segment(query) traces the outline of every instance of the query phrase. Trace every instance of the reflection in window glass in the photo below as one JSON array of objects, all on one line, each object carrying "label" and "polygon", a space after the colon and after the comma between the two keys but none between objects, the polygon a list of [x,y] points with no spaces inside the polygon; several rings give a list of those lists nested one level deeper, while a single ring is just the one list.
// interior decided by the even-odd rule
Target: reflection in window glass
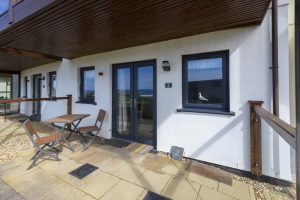
[{"label": "reflection in window glass", "polygon": [[222,58],[213,58],[211,59],[196,60],[188,61],[188,103],[207,104],[223,104],[222,75]]},{"label": "reflection in window glass", "polygon": [[131,76],[130,72],[130,68],[121,68],[116,70],[117,74],[116,72],[117,78],[117,129],[117,133],[121,136],[130,135],[130,131],[131,127],[130,128],[131,120],[130,109],[131,107],[130,102]]},{"label": "reflection in window glass", "polygon": [[198,54],[188,55],[183,56],[183,107],[192,108],[217,109],[225,111],[229,111],[229,84],[228,63],[229,51],[221,51],[223,52],[218,52]]},{"label": "reflection in window glass", "polygon": [[11,98],[11,77],[0,77],[0,99],[4,99]]},{"label": "reflection in window glass", "polygon": [[0,15],[6,11],[8,10],[9,0],[1,0],[0,3]]},{"label": "reflection in window glass", "polygon": [[93,98],[94,94],[94,70],[88,70],[90,71],[85,71],[84,74],[84,98]]},{"label": "reflection in window glass", "polygon": [[49,97],[55,97],[56,95],[56,72],[49,72]]},{"label": "reflection in window glass", "polygon": [[88,67],[84,68],[81,68],[81,90],[80,95],[81,93],[80,100],[80,101],[90,103],[94,103],[95,99],[95,71],[94,67]]}]

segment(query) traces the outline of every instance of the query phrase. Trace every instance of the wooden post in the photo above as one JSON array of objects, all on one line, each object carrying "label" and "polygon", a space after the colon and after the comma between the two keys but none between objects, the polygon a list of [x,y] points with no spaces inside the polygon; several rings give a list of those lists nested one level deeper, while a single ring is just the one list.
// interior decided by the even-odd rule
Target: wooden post
[{"label": "wooden post", "polygon": [[262,164],[261,145],[261,119],[259,115],[255,112],[255,106],[262,106],[263,102],[264,101],[249,101],[250,107],[250,136],[251,156],[251,173],[257,176],[261,176],[262,174]]},{"label": "wooden post", "polygon": [[272,80],[273,100],[273,113],[275,116],[279,116],[279,88],[278,67],[279,69],[278,60],[278,0],[272,0]]},{"label": "wooden post", "polygon": [[[72,95],[67,95],[67,99],[68,97],[67,102],[67,114],[72,114]],[[71,130],[71,124],[68,124],[67,127],[68,130]]]},{"label": "wooden post", "polygon": [[295,155],[296,163],[296,199],[300,200],[300,0],[296,0],[295,3],[295,70],[295,74],[296,86],[295,84],[296,90],[296,157]]},{"label": "wooden post", "polygon": [[67,102],[67,114],[72,114],[72,95],[67,95],[67,99],[68,97]]}]

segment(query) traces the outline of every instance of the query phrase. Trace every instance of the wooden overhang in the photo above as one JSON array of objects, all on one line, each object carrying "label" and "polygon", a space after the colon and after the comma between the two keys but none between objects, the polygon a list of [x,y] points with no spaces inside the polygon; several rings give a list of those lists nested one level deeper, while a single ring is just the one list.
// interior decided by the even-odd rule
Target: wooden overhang
[{"label": "wooden overhang", "polygon": [[[261,23],[270,4],[270,0],[121,0],[52,0],[53,2],[48,4],[39,11],[17,22],[10,25],[0,32],[0,48],[4,49],[9,48],[22,50],[71,59],[77,57],[136,46],[194,35],[215,31],[252,25],[257,25]],[[35,66],[40,63],[34,63],[27,65],[20,63],[14,67],[20,70]],[[20,5],[24,2],[29,1],[41,2],[38,0],[24,0]],[[13,61],[9,64],[14,65]],[[29,5],[27,9],[31,9]]]}]

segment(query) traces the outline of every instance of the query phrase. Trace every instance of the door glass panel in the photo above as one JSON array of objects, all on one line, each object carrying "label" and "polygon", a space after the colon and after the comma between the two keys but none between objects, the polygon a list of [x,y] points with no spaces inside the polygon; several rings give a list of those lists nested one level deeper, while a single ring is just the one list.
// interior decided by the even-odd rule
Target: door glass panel
[{"label": "door glass panel", "polygon": [[[41,75],[33,75],[33,98],[41,98]],[[41,106],[40,101],[34,101],[33,104],[33,113],[34,115],[38,115],[40,114]]]},{"label": "door glass panel", "polygon": [[131,128],[131,105],[130,101],[131,87],[131,72],[130,68],[119,68],[118,70],[117,68],[116,79],[117,79],[116,90],[117,94],[116,95],[116,108],[117,106],[116,113],[117,119],[116,126],[117,134],[122,137],[126,137],[130,136],[131,132],[130,130]]},{"label": "door glass panel", "polygon": [[154,92],[153,88],[154,90],[153,84],[154,86],[153,73],[153,66],[145,66],[141,67],[137,67],[137,83],[136,100],[135,104],[136,110],[136,117],[137,115],[136,121],[137,139],[141,142],[151,145],[153,145],[153,119]]}]

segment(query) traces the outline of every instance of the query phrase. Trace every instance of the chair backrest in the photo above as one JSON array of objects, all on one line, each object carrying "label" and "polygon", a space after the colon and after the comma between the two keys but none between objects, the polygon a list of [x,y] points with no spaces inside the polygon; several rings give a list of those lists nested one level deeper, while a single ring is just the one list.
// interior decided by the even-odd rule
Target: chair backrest
[{"label": "chair backrest", "polygon": [[23,125],[25,130],[30,140],[35,147],[39,147],[38,146],[35,141],[33,137],[35,136],[38,137],[37,134],[37,133],[33,126],[32,122],[28,119],[23,123]]},{"label": "chair backrest", "polygon": [[99,127],[100,130],[101,128],[106,115],[106,111],[105,111],[101,109],[100,110],[97,117],[95,125]]}]

